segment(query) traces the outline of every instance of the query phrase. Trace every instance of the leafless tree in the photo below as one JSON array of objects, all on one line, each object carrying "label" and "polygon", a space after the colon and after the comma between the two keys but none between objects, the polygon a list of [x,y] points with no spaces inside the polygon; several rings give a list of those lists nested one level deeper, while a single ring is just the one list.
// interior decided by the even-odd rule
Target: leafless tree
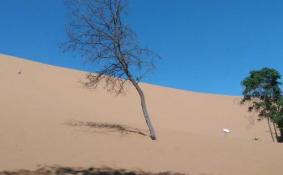
[{"label": "leafless tree", "polygon": [[147,48],[141,48],[136,35],[128,24],[124,23],[125,15],[128,5],[126,0],[67,0],[66,3],[70,10],[70,21],[68,22],[67,29],[68,40],[63,45],[66,51],[77,53],[95,66],[95,73],[89,73],[87,77],[89,81],[85,84],[88,86],[96,86],[102,81],[105,83],[107,90],[113,91],[118,94],[122,93],[127,82],[130,82],[135,88],[139,94],[143,113],[150,132],[151,139],[156,140],[156,135],[153,126],[151,122],[147,108],[144,94],[139,84],[140,80],[151,70],[154,68],[154,60],[160,57]]}]

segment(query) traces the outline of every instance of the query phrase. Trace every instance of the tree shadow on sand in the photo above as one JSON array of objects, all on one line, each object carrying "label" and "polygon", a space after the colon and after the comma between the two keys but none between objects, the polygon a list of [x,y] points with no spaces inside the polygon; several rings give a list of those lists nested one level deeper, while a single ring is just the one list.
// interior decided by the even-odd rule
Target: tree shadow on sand
[{"label": "tree shadow on sand", "polygon": [[92,122],[74,121],[73,121],[65,123],[68,125],[68,126],[86,128],[88,128],[95,132],[100,133],[118,133],[122,135],[131,134],[135,134],[144,136],[148,136],[149,135],[145,132],[144,132],[137,128],[130,127],[125,125],[117,124],[106,123]]},{"label": "tree shadow on sand", "polygon": [[123,169],[102,168],[92,168],[94,167],[86,168],[65,167],[55,166],[44,166],[46,167],[41,167],[35,170],[26,170],[8,171],[4,171],[0,172],[0,175],[186,175],[181,173],[165,172],[153,173],[141,171],[131,171]]}]

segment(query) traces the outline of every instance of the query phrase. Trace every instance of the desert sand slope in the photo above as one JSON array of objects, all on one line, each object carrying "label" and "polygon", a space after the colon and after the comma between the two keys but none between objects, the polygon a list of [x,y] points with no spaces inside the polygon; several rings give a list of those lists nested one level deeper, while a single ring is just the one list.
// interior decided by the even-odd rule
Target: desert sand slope
[{"label": "desert sand slope", "polygon": [[[141,112],[139,99],[134,89],[129,86],[127,94],[117,97],[108,93],[101,88],[97,89],[89,89],[82,86],[81,81],[84,81],[85,73],[68,69],[55,67],[8,56],[0,55],[0,64],[0,170],[10,170],[22,168],[31,169],[35,168],[39,165],[88,166],[107,166],[115,168],[142,169],[141,170],[157,172],[162,171],[171,171],[195,174],[232,175],[278,175],[282,174],[283,158],[283,144],[272,144],[266,121],[259,122],[247,111],[245,106],[239,105],[240,97],[234,97],[196,93],[144,84],[142,86],[146,95],[150,112],[158,135],[158,141],[152,141],[138,132],[147,133],[147,128]],[[130,127],[130,133],[116,131],[115,126],[119,124]],[[227,135],[222,132],[222,128],[228,128],[233,131]],[[98,123],[106,123],[115,128],[100,128],[109,126]],[[253,141],[255,137],[259,137],[259,141]]]}]

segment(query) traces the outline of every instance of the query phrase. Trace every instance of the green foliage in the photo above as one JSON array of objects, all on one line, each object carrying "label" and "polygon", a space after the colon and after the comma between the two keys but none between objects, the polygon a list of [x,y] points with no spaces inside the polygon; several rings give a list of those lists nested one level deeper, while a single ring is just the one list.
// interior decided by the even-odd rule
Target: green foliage
[{"label": "green foliage", "polygon": [[283,129],[283,97],[281,97],[277,104],[276,109],[273,109],[272,111],[272,115],[271,117],[273,121],[277,124],[279,125],[277,126],[281,129]]},{"label": "green foliage", "polygon": [[[283,99],[282,92],[280,88],[281,83],[279,81],[281,78],[281,76],[277,70],[270,68],[265,68],[255,71],[251,71],[249,76],[242,81],[242,85],[244,86],[242,103],[249,102],[249,111],[255,111],[259,112],[259,117],[264,117],[269,119],[276,124],[279,129],[280,133],[280,138],[275,131],[277,137],[277,141],[283,142]],[[270,132],[273,140],[273,136],[270,125],[269,126]]]},{"label": "green foliage", "polygon": [[281,74],[280,76],[279,72],[274,69],[270,68],[263,68],[263,69],[255,71],[251,71],[249,76],[242,81],[242,85],[244,86],[244,90],[243,92],[244,98],[242,99],[242,103],[249,102],[251,102],[249,107],[249,111],[254,111],[252,110],[258,111],[260,116],[263,117],[269,117],[275,121],[275,118],[278,118],[278,111],[279,105],[282,99],[281,91],[280,86],[281,83],[279,81],[281,78]]}]

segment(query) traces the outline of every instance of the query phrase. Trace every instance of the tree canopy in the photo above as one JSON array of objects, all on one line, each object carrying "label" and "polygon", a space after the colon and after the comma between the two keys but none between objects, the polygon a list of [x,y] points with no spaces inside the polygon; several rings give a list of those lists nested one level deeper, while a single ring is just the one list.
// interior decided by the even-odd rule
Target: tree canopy
[{"label": "tree canopy", "polygon": [[[259,112],[259,116],[262,118],[266,118],[276,124],[279,129],[281,133],[281,140],[283,133],[283,101],[282,92],[280,88],[281,83],[280,81],[281,77],[280,73],[276,70],[272,68],[263,68],[260,70],[254,70],[250,72],[249,76],[242,81],[242,85],[244,86],[242,103],[250,102],[249,105],[249,111],[255,111]],[[271,127],[270,128],[271,135],[272,134]],[[276,134],[276,128],[274,128],[274,129]]]}]

